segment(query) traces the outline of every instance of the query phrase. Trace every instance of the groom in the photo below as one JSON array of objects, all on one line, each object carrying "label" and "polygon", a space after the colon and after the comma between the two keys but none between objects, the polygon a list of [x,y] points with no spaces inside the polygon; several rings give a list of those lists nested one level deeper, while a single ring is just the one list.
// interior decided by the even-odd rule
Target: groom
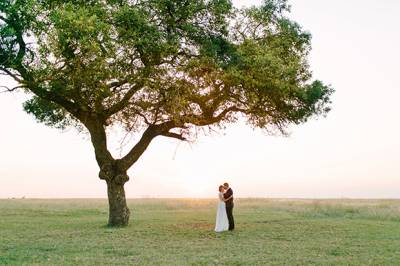
[{"label": "groom", "polygon": [[233,210],[234,205],[233,202],[233,192],[228,183],[224,183],[223,185],[226,191],[224,194],[224,196],[226,207],[226,211],[229,223],[229,230],[234,230],[234,220],[232,212]]}]

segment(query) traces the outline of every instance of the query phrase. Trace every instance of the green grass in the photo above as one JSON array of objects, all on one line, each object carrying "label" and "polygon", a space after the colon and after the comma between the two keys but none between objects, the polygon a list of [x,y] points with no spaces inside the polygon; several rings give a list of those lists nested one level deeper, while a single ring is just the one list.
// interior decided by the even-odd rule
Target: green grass
[{"label": "green grass", "polygon": [[129,205],[132,212],[131,223],[128,227],[116,229],[106,227],[107,213],[107,200],[41,200],[16,199],[12,200],[0,200],[0,265],[400,265],[400,201],[390,200],[279,200],[257,199],[236,199],[234,211],[237,227],[235,231],[217,234],[213,232],[216,207],[216,200],[163,200],[159,199],[129,200]]}]

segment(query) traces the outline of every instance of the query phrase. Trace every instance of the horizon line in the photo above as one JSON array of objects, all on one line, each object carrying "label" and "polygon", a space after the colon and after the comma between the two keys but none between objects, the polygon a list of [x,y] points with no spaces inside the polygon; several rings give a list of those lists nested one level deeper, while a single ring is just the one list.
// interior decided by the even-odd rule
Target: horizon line
[{"label": "horizon line", "polygon": [[[235,199],[259,199],[282,200],[400,200],[400,198],[390,197],[387,198],[383,197],[235,197]],[[0,200],[108,200],[108,197],[0,197]],[[130,197],[125,200],[141,200],[145,199],[152,200],[156,199],[157,200],[161,199],[176,200],[217,200],[217,198],[205,197]]]}]

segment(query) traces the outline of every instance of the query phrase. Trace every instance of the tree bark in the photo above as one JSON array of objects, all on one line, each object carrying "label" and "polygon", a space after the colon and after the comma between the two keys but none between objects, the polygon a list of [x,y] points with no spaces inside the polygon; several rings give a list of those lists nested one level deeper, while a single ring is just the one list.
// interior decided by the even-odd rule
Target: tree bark
[{"label": "tree bark", "polygon": [[114,159],[108,150],[107,145],[107,137],[104,126],[100,118],[92,117],[84,122],[90,133],[93,146],[95,150],[96,159],[100,168],[99,178],[106,181],[108,194],[109,208],[109,217],[108,226],[124,226],[128,225],[130,216],[130,211],[127,206],[124,188],[124,184],[129,180],[129,176],[127,175],[127,171],[140,157],[144,152],[150,143],[156,136],[166,134],[172,126],[171,122],[158,125],[152,125],[147,128],[140,140],[130,151],[126,156],[120,159]]},{"label": "tree bark", "polygon": [[108,226],[125,226],[129,224],[130,211],[127,206],[125,194],[124,185],[129,179],[127,172],[127,168],[122,167],[120,160],[115,160],[112,156],[107,147],[107,138],[104,126],[101,122],[102,120],[93,117],[84,122],[90,133],[93,146],[95,150],[96,159],[100,168],[99,178],[106,181],[107,187],[109,206],[109,215]]},{"label": "tree bark", "polygon": [[108,226],[125,226],[129,224],[130,211],[127,205],[126,200],[124,187],[124,183],[116,183],[112,181],[107,181],[107,185],[109,205],[109,217]]}]

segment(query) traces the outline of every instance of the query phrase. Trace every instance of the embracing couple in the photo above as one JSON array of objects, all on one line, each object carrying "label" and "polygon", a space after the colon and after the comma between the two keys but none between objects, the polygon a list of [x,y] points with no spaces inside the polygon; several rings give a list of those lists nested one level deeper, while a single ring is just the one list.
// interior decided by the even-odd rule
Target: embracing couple
[{"label": "embracing couple", "polygon": [[220,232],[230,230],[234,230],[234,222],[233,215],[232,213],[234,204],[233,203],[233,192],[228,183],[224,183],[223,185],[219,186],[219,200],[216,218],[216,223],[215,230],[216,232]]}]

